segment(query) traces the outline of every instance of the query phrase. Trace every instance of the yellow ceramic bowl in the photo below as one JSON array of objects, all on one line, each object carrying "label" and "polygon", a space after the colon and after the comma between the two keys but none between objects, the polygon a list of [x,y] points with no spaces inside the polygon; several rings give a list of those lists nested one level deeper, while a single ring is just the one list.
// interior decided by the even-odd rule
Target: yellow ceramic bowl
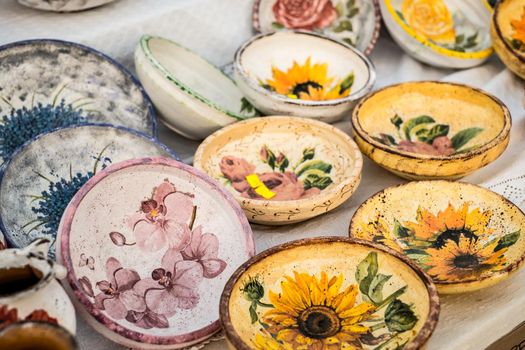
[{"label": "yellow ceramic bowl", "polygon": [[497,54],[507,67],[521,78],[525,80],[525,0],[500,0],[496,5],[493,15],[490,30],[494,48]]},{"label": "yellow ceramic bowl", "polygon": [[221,182],[233,193],[251,222],[272,225],[280,225],[302,221],[327,212],[339,206],[349,198],[357,187],[360,181],[362,166],[362,156],[357,146],[347,134],[328,124],[310,119],[287,117],[256,118],[230,125],[212,134],[199,146],[194,159],[194,166]]},{"label": "yellow ceramic bowl", "polygon": [[361,101],[355,109],[352,118],[355,139],[361,151],[379,165],[401,177],[409,179],[458,179],[494,161],[508,146],[511,123],[511,116],[505,105],[495,97],[475,88],[460,84],[427,81],[404,83],[387,87],[373,93]]},{"label": "yellow ceramic bowl", "polygon": [[425,344],[435,328],[439,315],[439,301],[435,286],[427,276],[408,259],[394,251],[377,244],[360,240],[340,237],[324,237],[296,241],[266,250],[242,265],[229,280],[222,294],[220,306],[221,323],[230,348],[240,350],[263,349],[307,349],[299,346],[307,344],[309,349],[333,349],[328,344],[338,344],[340,349],[371,349],[379,347],[392,350],[397,344],[406,349],[418,349]]},{"label": "yellow ceramic bowl", "polygon": [[403,253],[412,259],[432,277],[440,293],[447,294],[461,293],[481,289],[495,284],[503,280],[520,267],[525,257],[525,214],[516,206],[498,194],[478,186],[464,183],[448,181],[421,181],[388,188],[371,197],[359,207],[350,223],[350,236],[384,244]]}]

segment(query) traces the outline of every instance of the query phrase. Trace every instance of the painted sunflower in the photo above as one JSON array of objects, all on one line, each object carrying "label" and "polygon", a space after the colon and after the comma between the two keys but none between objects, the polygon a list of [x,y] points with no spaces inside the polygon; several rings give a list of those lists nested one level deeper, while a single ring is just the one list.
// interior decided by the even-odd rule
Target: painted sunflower
[{"label": "painted sunflower", "polygon": [[401,252],[402,248],[396,242],[395,237],[385,221],[378,215],[376,219],[368,223],[362,224],[360,229],[356,232],[355,237],[366,240],[383,244],[397,251]]},{"label": "painted sunflower", "polygon": [[285,280],[281,283],[282,293],[269,292],[269,298],[274,308],[263,315],[263,321],[268,325],[267,332],[282,345],[281,349],[313,349],[326,350],[330,349],[361,348],[359,338],[369,331],[369,327],[362,325],[361,322],[371,319],[376,307],[369,303],[356,304],[358,289],[357,285],[351,285],[340,292],[344,279],[342,275],[336,276],[329,279],[326,273],[322,271],[320,279],[313,275],[294,272],[294,276],[284,276]]}]

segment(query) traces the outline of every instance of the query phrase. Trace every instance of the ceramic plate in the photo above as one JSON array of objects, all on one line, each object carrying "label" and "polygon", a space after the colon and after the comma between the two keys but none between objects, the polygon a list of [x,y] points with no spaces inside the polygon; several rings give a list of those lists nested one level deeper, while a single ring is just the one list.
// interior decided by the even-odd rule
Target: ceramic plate
[{"label": "ceramic plate", "polygon": [[32,137],[55,128],[89,122],[106,123],[128,127],[150,135],[156,135],[155,115],[149,99],[138,81],[121,66],[110,58],[95,50],[75,43],[53,40],[30,40],[13,43],[0,47],[0,117],[2,121],[0,128],[0,158],[6,161],[15,149]]},{"label": "ceramic plate", "polygon": [[113,0],[18,0],[19,3],[23,5],[28,7],[46,11],[65,12],[79,11],[88,9],[100,6],[115,1]]},{"label": "ceramic plate", "polygon": [[355,144],[345,133],[327,124],[306,119],[287,117],[264,117],[242,122],[225,128],[213,134],[199,146],[194,159],[194,166],[202,170],[221,182],[232,192],[243,208],[250,221],[258,223],[273,224],[283,224],[301,221],[327,212],[334,209],[348,199],[359,184],[362,166],[362,157]]},{"label": "ceramic plate", "polygon": [[410,261],[394,251],[369,242],[339,237],[326,237],[292,242],[264,251],[240,267],[228,282],[221,298],[221,322],[231,349],[245,350],[258,349],[418,349],[425,344],[435,328],[439,313],[439,301],[435,287],[429,278]]},{"label": "ceramic plate", "polygon": [[351,45],[368,55],[373,49],[379,37],[381,22],[379,6],[376,0],[332,0],[310,1],[280,0],[256,0],[253,9],[253,25],[256,30],[264,33],[278,30],[295,29],[302,29],[315,31],[334,38]]},{"label": "ceramic plate", "polygon": [[[75,296],[91,316],[88,321],[98,330],[111,339],[129,347],[173,349],[187,346],[205,339],[220,329],[218,309],[220,294],[227,280],[235,269],[254,254],[254,245],[250,227],[240,208],[230,194],[205,174],[181,163],[163,158],[145,158],[120,163],[97,174],[76,195],[66,210],[60,228],[62,259],[68,270],[68,279]],[[93,264],[85,266],[84,260],[87,256]]]},{"label": "ceramic plate", "polygon": [[355,108],[352,119],[355,138],[362,152],[384,168],[400,176],[411,179],[435,179],[442,178],[455,179],[466,175],[492,162],[505,150],[508,145],[511,125],[511,116],[505,105],[497,98],[483,91],[464,85],[450,83],[429,81],[404,83],[387,87],[368,96]]},{"label": "ceramic plate", "polygon": [[[47,237],[54,243],[60,219],[69,201],[80,187],[92,176],[109,165],[125,160],[145,156],[175,156],[170,150],[153,139],[129,129],[104,125],[89,125],[66,128],[40,135],[15,153],[6,167],[0,182],[0,200],[3,204],[0,208],[0,226],[10,246],[23,248],[36,238]],[[54,247],[50,252],[50,257],[54,257]]]},{"label": "ceramic plate", "polygon": [[525,214],[517,207],[503,197],[486,189],[474,185],[447,181],[422,181],[385,189],[372,197],[362,204],[355,214],[350,225],[350,236],[382,243],[405,254],[412,259],[431,276],[441,293],[461,293],[486,287],[498,283],[519,267],[525,257]]}]

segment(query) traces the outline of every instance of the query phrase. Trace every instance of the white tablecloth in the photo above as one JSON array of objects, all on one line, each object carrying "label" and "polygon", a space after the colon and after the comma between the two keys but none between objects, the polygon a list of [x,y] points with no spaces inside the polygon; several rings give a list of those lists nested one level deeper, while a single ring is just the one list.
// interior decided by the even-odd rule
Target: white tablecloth
[{"label": "white tablecloth", "polygon": [[[0,0],[0,44],[31,38],[56,38],[75,41],[97,48],[133,69],[132,54],[140,36],[146,33],[164,36],[179,42],[196,51],[219,66],[229,63],[236,48],[253,34],[251,30],[251,14],[252,0],[121,0],[104,7],[81,13],[59,14],[41,12],[19,6],[15,0]],[[494,57],[480,67],[462,71],[437,69],[421,64],[405,54],[384,31],[371,58],[377,70],[376,88],[403,81],[432,79],[466,83],[484,89],[500,98],[511,109],[513,124],[510,144],[507,150],[497,161],[463,180],[489,187],[505,195],[525,210],[525,111],[522,105],[524,90],[523,83],[515,77]],[[442,297],[442,310],[438,326],[428,345],[428,349],[483,349],[525,320],[525,294],[522,289],[525,282],[525,268],[506,281],[494,287],[470,294]],[[365,159],[362,183],[356,193],[344,205],[330,213],[304,223],[276,228],[253,225],[258,252],[270,247],[290,240],[323,235],[347,235],[349,222],[356,208],[371,195],[385,187],[404,182]],[[123,349],[99,335],[79,318],[78,339],[82,350]],[[162,128],[160,139],[174,149],[182,159],[190,160],[198,144]],[[207,350],[226,349],[225,343],[221,341],[206,346]],[[346,120],[336,126],[350,133],[350,122]]]}]

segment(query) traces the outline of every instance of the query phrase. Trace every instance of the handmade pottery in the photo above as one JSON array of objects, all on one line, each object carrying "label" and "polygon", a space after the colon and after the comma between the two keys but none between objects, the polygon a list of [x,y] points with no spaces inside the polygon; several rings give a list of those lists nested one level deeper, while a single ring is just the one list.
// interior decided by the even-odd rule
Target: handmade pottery
[{"label": "handmade pottery", "polygon": [[0,349],[19,350],[37,349],[40,350],[78,350],[78,345],[74,337],[66,330],[58,325],[46,322],[36,321],[22,321],[11,324],[0,330]]},{"label": "handmade pottery", "polygon": [[71,296],[76,299],[91,325],[109,339],[131,348],[170,349],[185,347],[206,339],[220,329],[218,304],[221,292],[228,278],[240,265],[254,254],[254,242],[249,224],[233,197],[215,181],[192,167],[164,158],[144,158],[119,163],[95,175],[75,196],[66,210],[60,226],[60,257],[67,268]]},{"label": "handmade pottery", "polygon": [[411,82],[390,86],[373,93],[361,101],[354,111],[352,121],[355,139],[361,151],[379,165],[399,176],[409,179],[455,179],[460,178],[488,164],[498,158],[508,145],[511,125],[511,116],[505,105],[495,97],[481,90],[460,84],[428,81],[426,82]]},{"label": "handmade pottery", "polygon": [[255,0],[252,17],[255,30],[264,33],[275,31],[293,29],[300,29],[316,31],[339,40],[356,48],[367,55],[371,53],[379,37],[381,24],[381,16],[377,0],[336,0],[314,1],[274,0]]},{"label": "handmade pottery", "polygon": [[[154,139],[129,129],[104,125],[85,125],[66,128],[38,136],[16,152],[11,160],[6,166],[0,180],[0,226],[10,246],[15,247],[24,247],[36,238],[46,237],[54,244],[58,227],[63,211],[77,190],[92,176],[109,165],[125,160],[147,156],[175,156],[171,151]],[[54,259],[54,247],[50,252],[50,257]]]},{"label": "handmade pottery", "polygon": [[202,139],[225,125],[254,116],[256,112],[244,97],[231,79],[210,63],[195,53],[183,47],[176,43],[160,37],[152,37],[147,35],[142,37],[135,53],[135,65],[137,73],[160,113],[161,121],[169,128],[186,137],[193,139]]},{"label": "handmade pottery", "polygon": [[347,134],[325,123],[307,119],[288,117],[264,117],[238,123],[227,127],[213,134],[200,145],[195,155],[194,166],[223,183],[235,197],[251,222],[272,225],[280,225],[298,222],[320,215],[336,208],[348,199],[356,189],[360,181],[362,166],[362,157],[356,145]]},{"label": "handmade pottery", "polygon": [[525,1],[521,0],[501,0],[496,5],[491,24],[491,30],[490,30],[494,48],[497,54],[507,67],[521,78],[525,80]]},{"label": "handmade pottery", "polygon": [[54,40],[43,39],[15,42],[0,47],[0,136],[0,161],[6,161],[14,151],[26,141],[39,134],[56,128],[92,122],[125,126],[152,135],[156,135],[156,123],[153,108],[141,85],[134,77],[115,61],[94,49],[76,43]]},{"label": "handmade pottery", "polygon": [[347,44],[310,32],[296,30],[262,34],[254,37],[240,47],[235,55],[234,68],[234,77],[239,87],[254,106],[263,113],[273,115],[289,115],[312,118],[327,122],[334,122],[344,117],[354,107],[358,100],[371,90],[375,81],[375,71],[371,62],[361,53]]},{"label": "handmade pottery", "polygon": [[468,68],[481,64],[493,53],[488,24],[490,20],[492,10],[489,4],[484,0],[380,0],[380,6],[383,19],[393,39],[411,56],[425,63],[439,67],[452,68]]},{"label": "handmade pottery", "polygon": [[[39,321],[62,325],[69,332],[74,334],[76,330],[76,320],[74,308],[66,293],[57,280],[65,277],[66,271],[64,267],[47,258],[50,240],[39,238],[23,249],[6,249],[0,251],[0,329],[19,321]],[[0,346],[3,350],[7,348]]]},{"label": "handmade pottery", "polygon": [[409,260],[392,250],[375,243],[340,237],[325,237],[291,242],[262,252],[241,266],[233,275],[225,287],[220,304],[221,323],[230,349],[244,350],[255,349],[300,349],[302,344],[309,344],[308,349],[328,349],[334,344],[336,349],[419,349],[425,344],[437,324],[439,313],[439,301],[435,286],[428,277]]},{"label": "handmade pottery", "polygon": [[350,224],[350,236],[381,243],[399,251],[412,259],[433,278],[441,293],[459,293],[471,291],[491,286],[503,280],[512,272],[519,268],[525,257],[525,214],[516,206],[500,195],[489,190],[470,184],[447,181],[421,181],[388,188],[371,197],[358,208]]},{"label": "handmade pottery", "polygon": [[25,6],[41,10],[59,12],[68,12],[79,11],[88,9],[96,7],[115,1],[116,0],[18,0],[19,3]]}]

